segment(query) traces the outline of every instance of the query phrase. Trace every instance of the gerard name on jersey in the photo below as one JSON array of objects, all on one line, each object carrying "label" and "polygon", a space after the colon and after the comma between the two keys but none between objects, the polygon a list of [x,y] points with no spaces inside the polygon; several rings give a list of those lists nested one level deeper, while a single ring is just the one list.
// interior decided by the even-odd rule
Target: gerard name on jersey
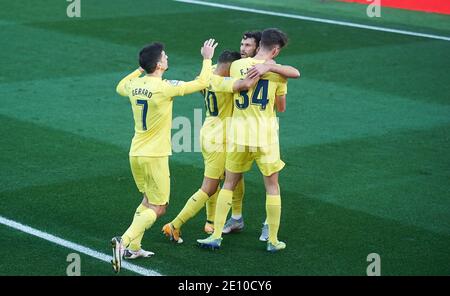
[{"label": "gerard name on jersey", "polygon": [[152,92],[151,92],[147,89],[139,88],[137,88],[132,90],[132,95],[135,96],[139,95],[143,95],[149,98],[153,97],[152,96]]}]

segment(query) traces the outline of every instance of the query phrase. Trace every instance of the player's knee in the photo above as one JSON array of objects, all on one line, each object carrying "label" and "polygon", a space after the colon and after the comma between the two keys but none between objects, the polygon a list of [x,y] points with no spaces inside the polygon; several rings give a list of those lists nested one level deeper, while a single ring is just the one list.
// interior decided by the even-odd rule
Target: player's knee
[{"label": "player's knee", "polygon": [[280,193],[279,188],[274,186],[266,186],[266,193],[270,195],[279,195]]},{"label": "player's knee", "polygon": [[242,178],[242,174],[238,174],[232,173],[227,172],[224,183],[223,188],[230,190],[234,190],[241,179]]},{"label": "player's knee", "polygon": [[205,193],[210,197],[211,196],[216,192],[217,188],[213,189],[209,186],[210,187],[206,186],[202,186],[201,190]]},{"label": "player's knee", "polygon": [[265,185],[267,194],[274,195],[279,195],[280,193],[279,185],[278,182],[266,182]]},{"label": "player's knee", "polygon": [[205,193],[210,197],[211,196],[217,191],[218,187],[218,185],[217,184],[213,184],[209,183],[210,184],[204,184],[201,189]]},{"label": "player's knee", "polygon": [[209,197],[213,195],[217,190],[218,189],[219,181],[214,179],[207,179],[205,178],[202,185],[201,190],[206,193]]},{"label": "player's knee", "polygon": [[156,205],[147,203],[145,206],[146,206],[155,212],[155,213],[157,217],[158,218],[164,215],[165,214],[167,205]]},{"label": "player's knee", "polygon": [[157,209],[157,214],[158,218],[162,216],[166,213],[166,207],[165,205],[163,206],[158,206]]}]

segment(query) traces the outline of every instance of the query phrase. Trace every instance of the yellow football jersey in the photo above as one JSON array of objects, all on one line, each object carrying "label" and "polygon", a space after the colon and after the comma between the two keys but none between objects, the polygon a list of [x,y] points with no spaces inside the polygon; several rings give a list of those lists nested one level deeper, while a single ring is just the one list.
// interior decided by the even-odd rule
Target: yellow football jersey
[{"label": "yellow football jersey", "polygon": [[[278,122],[276,117],[275,104],[275,97],[287,94],[287,80],[280,75],[270,72],[263,75],[255,86],[247,91],[243,91],[234,94],[233,100],[234,104],[233,119],[231,124],[231,128],[228,132],[228,139],[237,144],[245,146],[262,147],[278,142]],[[257,60],[253,58],[244,58],[232,63],[230,71],[231,77],[238,79],[245,78],[249,69],[256,64],[266,62],[263,60]]]},{"label": "yellow football jersey", "polygon": [[203,65],[201,73],[196,80],[184,83],[177,81],[172,81],[164,80],[158,77],[149,76],[139,77],[140,73],[138,70],[125,77],[117,86],[117,92],[123,96],[128,96],[132,107],[135,125],[135,132],[130,149],[129,156],[144,156],[157,157],[171,155],[171,139],[172,111],[173,97],[177,96],[181,96],[202,90],[209,85],[211,74],[211,60],[203,60]]},{"label": "yellow football jersey", "polygon": [[225,77],[213,74],[208,88],[206,89],[204,98],[205,100],[206,118],[201,131],[203,136],[203,140],[210,140],[214,143],[221,143],[226,141],[226,120],[232,117],[233,109],[233,85],[238,79],[229,77]]}]

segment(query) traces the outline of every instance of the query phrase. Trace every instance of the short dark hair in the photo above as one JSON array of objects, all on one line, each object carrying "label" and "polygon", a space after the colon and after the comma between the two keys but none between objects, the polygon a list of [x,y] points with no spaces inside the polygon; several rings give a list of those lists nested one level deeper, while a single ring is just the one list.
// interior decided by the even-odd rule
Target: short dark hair
[{"label": "short dark hair", "polygon": [[267,29],[262,32],[261,41],[261,46],[265,48],[270,50],[274,48],[274,47],[278,45],[281,49],[282,48],[287,45],[288,41],[288,38],[286,34],[280,30],[275,28],[271,28]]},{"label": "short dark hair", "polygon": [[251,38],[255,39],[255,40],[257,47],[258,47],[261,40],[261,35],[262,35],[261,31],[248,31],[244,33],[242,39],[246,39]]},{"label": "short dark hair", "polygon": [[224,63],[231,63],[241,58],[241,57],[240,53],[236,51],[224,50],[220,55],[218,59],[218,62],[219,64]]},{"label": "short dark hair", "polygon": [[139,65],[148,73],[152,73],[156,70],[157,64],[160,60],[161,58],[161,54],[164,49],[164,44],[157,42],[155,42],[151,44],[146,46],[140,51],[139,56]]}]

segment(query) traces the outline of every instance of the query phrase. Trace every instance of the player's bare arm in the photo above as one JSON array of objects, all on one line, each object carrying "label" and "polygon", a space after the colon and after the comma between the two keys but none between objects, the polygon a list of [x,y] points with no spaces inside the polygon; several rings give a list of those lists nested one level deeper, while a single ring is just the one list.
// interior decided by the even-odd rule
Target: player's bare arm
[{"label": "player's bare arm", "polygon": [[283,96],[276,96],[275,103],[276,108],[277,112],[285,112],[286,110],[286,95],[281,95]]},{"label": "player's bare arm", "polygon": [[255,78],[250,77],[250,75],[246,75],[248,76],[244,79],[239,80],[234,83],[233,86],[233,92],[238,92],[247,90],[255,86],[259,79],[259,76],[253,77]]},{"label": "player's bare arm", "polygon": [[276,73],[286,78],[293,78],[295,79],[300,77],[300,71],[295,68],[291,66],[285,65],[278,65],[269,61],[265,63],[261,64],[254,65],[248,72],[251,77],[254,77],[263,75],[268,72],[271,72]]}]

